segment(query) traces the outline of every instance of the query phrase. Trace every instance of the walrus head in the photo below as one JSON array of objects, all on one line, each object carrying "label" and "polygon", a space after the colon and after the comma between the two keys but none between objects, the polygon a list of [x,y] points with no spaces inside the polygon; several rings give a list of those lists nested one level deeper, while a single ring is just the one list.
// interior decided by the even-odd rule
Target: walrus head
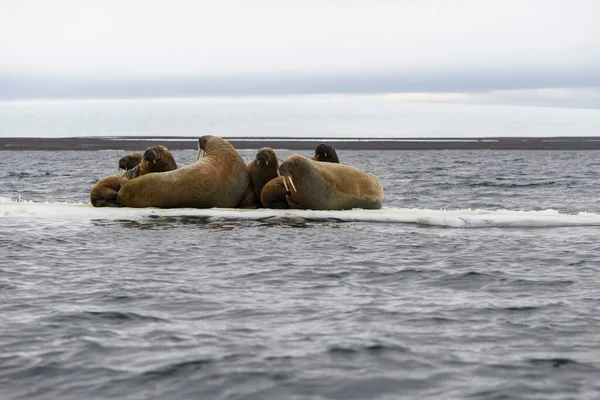
[{"label": "walrus head", "polygon": [[256,165],[265,164],[263,165],[269,166],[269,164],[274,165],[278,163],[277,157],[275,153],[272,148],[266,147],[265,148],[261,148],[257,153],[255,159]]},{"label": "walrus head", "polygon": [[123,176],[123,183],[128,180],[146,174],[156,172],[165,172],[177,169],[177,165],[173,156],[167,148],[161,145],[157,145],[148,148],[144,153],[142,158],[142,162],[135,167],[127,171]]},{"label": "walrus head", "polygon": [[139,164],[142,161],[143,155],[139,153],[131,153],[120,158],[118,166],[119,166],[119,170],[129,170],[133,168]]},{"label": "walrus head", "polygon": [[319,167],[322,163],[312,160],[301,155],[296,154],[289,157],[283,162],[279,168],[278,173],[285,188],[286,196],[286,200],[291,208],[300,209],[305,209],[309,208],[322,209],[328,206],[319,204],[328,199],[328,185],[321,175],[318,171]]},{"label": "walrus head", "polygon": [[227,141],[219,137],[211,135],[205,135],[198,139],[198,150],[196,160],[197,161],[201,158],[208,155],[220,153],[228,153],[237,150]]},{"label": "walrus head", "polygon": [[206,145],[206,136],[204,136],[198,139],[198,150],[196,158],[196,161],[203,157],[205,155]]},{"label": "walrus head", "polygon": [[170,152],[166,147],[161,145],[157,145],[149,148],[144,152],[142,161],[147,168],[148,169],[147,173],[154,172],[163,172],[173,170],[177,168],[177,165],[174,158]]},{"label": "walrus head", "polygon": [[315,155],[311,159],[316,161],[325,162],[339,163],[339,159],[335,150],[331,146],[324,144],[319,144],[315,150]]},{"label": "walrus head", "polygon": [[[305,178],[313,173],[312,167],[308,159],[299,155],[294,155],[287,158],[281,165],[278,170],[278,174],[282,179],[287,195],[293,197],[297,195],[298,191],[296,185],[297,183],[302,188]],[[296,183],[293,181],[296,180]]]}]

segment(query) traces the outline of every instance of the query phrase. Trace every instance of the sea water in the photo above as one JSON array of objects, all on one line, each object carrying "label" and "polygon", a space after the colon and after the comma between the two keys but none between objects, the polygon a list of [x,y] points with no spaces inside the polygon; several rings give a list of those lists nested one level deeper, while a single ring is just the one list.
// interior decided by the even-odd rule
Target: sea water
[{"label": "sea water", "polygon": [[[99,178],[116,172],[121,151],[0,151],[0,386],[3,399],[140,399],[144,398],[279,399],[398,399],[596,398],[600,395],[598,334],[600,327],[600,188],[600,153],[591,151],[337,151],[341,161],[380,176],[385,192],[384,209],[350,211],[94,209],[89,204],[89,190]],[[180,166],[192,163],[196,152],[192,149],[172,152]],[[256,150],[239,150],[246,161],[253,159]],[[293,152],[275,149],[281,161]]]}]

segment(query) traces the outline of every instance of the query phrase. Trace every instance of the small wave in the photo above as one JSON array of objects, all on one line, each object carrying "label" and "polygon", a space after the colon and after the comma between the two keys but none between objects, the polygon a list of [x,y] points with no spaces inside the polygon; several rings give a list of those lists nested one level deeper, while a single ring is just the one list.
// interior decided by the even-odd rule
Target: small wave
[{"label": "small wave", "polygon": [[492,312],[505,312],[510,314],[517,313],[534,313],[541,310],[548,309],[559,308],[564,306],[563,303],[557,302],[559,303],[542,303],[538,305],[513,305],[501,307],[502,306],[494,307],[485,307],[485,310]]},{"label": "small wave", "polygon": [[540,307],[532,306],[512,306],[508,307],[505,307],[504,310],[509,311],[523,312],[534,311],[535,311],[541,308]]},{"label": "small wave", "polygon": [[534,187],[555,185],[558,182],[554,181],[541,182],[531,183],[516,183],[494,182],[490,182],[487,181],[483,182],[473,182],[466,185],[472,187],[483,187],[506,188],[529,188]]},{"label": "small wave", "polygon": [[429,270],[414,268],[407,268],[403,269],[391,271],[386,271],[378,270],[380,271],[369,270],[359,275],[361,278],[367,281],[371,284],[390,284],[397,281],[401,281],[419,279],[425,279],[431,276],[437,276],[442,271],[438,269],[429,269]]},{"label": "small wave", "polygon": [[536,365],[548,365],[554,368],[558,368],[566,365],[573,364],[580,364],[576,361],[568,358],[532,358],[527,360],[530,363]]},{"label": "small wave", "polygon": [[328,348],[328,353],[335,355],[352,355],[361,353],[368,354],[398,353],[405,353],[410,352],[409,348],[397,345],[388,345],[378,343],[362,346],[353,347],[341,346],[332,346]]},{"label": "small wave", "polygon": [[552,288],[559,287],[569,286],[575,284],[576,282],[572,280],[560,279],[551,280],[537,279],[528,279],[521,278],[517,279],[514,279],[507,282],[507,285],[514,286],[527,286],[539,288],[544,287]]},{"label": "small wave", "polygon": [[[0,291],[7,291],[17,289],[17,286],[13,285],[9,283],[4,282],[0,282]],[[0,272],[2,272],[1,269]]]},{"label": "small wave", "polygon": [[84,312],[69,313],[56,315],[50,319],[53,322],[71,322],[79,320],[105,321],[117,324],[121,324],[131,322],[167,322],[167,320],[155,317],[143,315],[131,312],[107,311],[82,311]]},{"label": "small wave", "polygon": [[184,375],[200,370],[214,362],[210,359],[197,359],[183,362],[170,364],[154,369],[143,372],[142,377],[153,380],[161,378]]},{"label": "small wave", "polygon": [[[20,171],[18,172],[12,171],[7,174],[7,177],[12,178],[18,178],[20,179],[25,178],[46,177],[52,175],[52,173],[50,172],[38,171],[32,172],[28,172]],[[64,176],[68,176],[70,175],[66,175]]]},{"label": "small wave", "polygon": [[469,271],[462,273],[447,273],[440,276],[436,276],[432,278],[435,282],[438,285],[455,289],[472,290],[476,290],[480,289],[484,286],[503,279],[503,276],[491,273],[483,273],[475,271]]}]

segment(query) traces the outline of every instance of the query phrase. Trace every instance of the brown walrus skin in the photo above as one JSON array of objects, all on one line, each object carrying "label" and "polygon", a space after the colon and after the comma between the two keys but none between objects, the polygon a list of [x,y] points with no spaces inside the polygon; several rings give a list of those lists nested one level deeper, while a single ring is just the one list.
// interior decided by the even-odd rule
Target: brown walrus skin
[{"label": "brown walrus skin", "polygon": [[286,199],[291,208],[300,209],[327,210],[343,210],[356,208],[369,209],[381,209],[383,199],[383,188],[379,179],[374,175],[344,164],[318,162],[299,155],[291,155],[280,166],[279,171],[287,192]]},{"label": "brown walrus skin", "polygon": [[279,163],[275,152],[269,147],[259,149],[254,159],[248,164],[248,168],[252,185],[253,192],[257,203],[261,205],[261,192],[266,183],[277,177],[277,171],[279,167]]},{"label": "brown walrus skin", "polygon": [[95,184],[90,193],[90,202],[95,207],[120,207],[117,201],[117,194],[123,183],[130,179],[143,175],[156,172],[168,171],[178,168],[175,160],[170,152],[166,147],[158,145],[148,148],[142,156],[142,161],[137,165],[123,173],[108,176],[103,178]]},{"label": "brown walrus skin", "polygon": [[117,194],[121,186],[121,180],[124,174],[125,173],[121,173],[104,177],[95,184],[90,192],[90,202],[95,207],[119,207],[117,200]]},{"label": "brown walrus skin", "polygon": [[192,164],[172,171],[148,174],[128,181],[123,184],[118,194],[118,201],[122,206],[131,207],[145,207],[176,208],[181,207],[204,208],[216,207],[229,208],[239,207],[242,203],[245,194],[251,193],[249,173],[246,164],[241,156],[233,146],[225,140],[215,136],[203,136],[198,140],[199,154],[204,151],[205,155]]},{"label": "brown walrus skin", "polygon": [[272,179],[264,185],[262,190],[260,199],[261,203],[264,208],[277,209],[289,209],[290,207],[286,199],[287,191],[284,185],[282,177],[277,177]]},{"label": "brown walrus skin", "polygon": [[[260,201],[263,207],[274,209],[289,209],[290,207],[286,199],[287,191],[284,185],[283,179],[280,177],[275,177],[263,186],[260,196]],[[339,163],[339,159],[334,148],[325,144],[319,144],[315,150],[315,155],[310,159],[313,160],[322,162]]]},{"label": "brown walrus skin", "polygon": [[126,171],[131,169],[140,164],[144,156],[140,153],[135,152],[129,154],[122,157],[121,158],[118,165],[120,170],[124,170]]},{"label": "brown walrus skin", "polygon": [[310,159],[317,161],[335,163],[340,163],[339,159],[336,152],[334,148],[328,145],[324,144],[320,144],[316,147],[314,156]]},{"label": "brown walrus skin", "polygon": [[121,184],[122,185],[128,180],[151,173],[164,172],[177,169],[176,161],[168,149],[164,146],[160,145],[156,145],[149,148],[144,152],[142,162],[133,168],[125,172]]}]

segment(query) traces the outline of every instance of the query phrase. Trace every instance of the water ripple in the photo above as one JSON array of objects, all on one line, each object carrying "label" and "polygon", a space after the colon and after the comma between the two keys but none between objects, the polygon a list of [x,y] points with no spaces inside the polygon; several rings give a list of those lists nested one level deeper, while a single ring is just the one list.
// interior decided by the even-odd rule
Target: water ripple
[{"label": "water ripple", "polygon": [[[140,220],[65,221],[48,219],[12,218],[0,219],[0,384],[3,400],[59,398],[65,400],[95,398],[134,399],[148,398],[281,399],[419,398],[428,399],[599,398],[597,333],[600,328],[598,227],[460,229],[431,226],[300,220],[288,218],[240,222],[200,218],[159,217]],[[555,210],[561,213],[598,212],[600,189],[596,184],[598,152],[417,152],[338,152],[349,165],[366,165],[383,180],[387,205],[410,209],[462,209]],[[30,155],[6,150],[0,160],[3,188],[0,196],[39,202],[87,202],[91,185],[101,176],[114,173],[120,152],[40,152],[35,155],[44,168],[30,167]],[[175,157],[193,163],[195,150],[176,152]],[[281,158],[293,152],[281,149]]]}]

